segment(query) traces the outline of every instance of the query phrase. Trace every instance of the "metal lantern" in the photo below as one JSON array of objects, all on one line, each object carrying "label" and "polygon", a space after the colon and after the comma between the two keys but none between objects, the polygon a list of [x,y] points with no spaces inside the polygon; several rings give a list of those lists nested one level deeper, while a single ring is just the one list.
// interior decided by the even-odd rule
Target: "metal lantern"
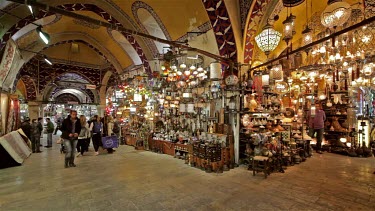
[{"label": "metal lantern", "polygon": [[347,3],[340,0],[329,0],[328,2],[328,6],[326,7],[322,13],[321,17],[321,21],[324,26],[330,28],[334,28],[338,26],[341,26],[347,22],[351,15],[351,8],[350,4]]},{"label": "metal lantern", "polygon": [[232,96],[230,99],[230,100],[228,104],[229,109],[231,110],[235,110],[236,108],[236,100],[235,96]]},{"label": "metal lantern", "polygon": [[215,61],[210,64],[210,79],[222,79],[222,71],[221,64],[219,62]]},{"label": "metal lantern", "polygon": [[186,112],[190,113],[194,113],[194,103],[188,103],[186,106]]},{"label": "metal lantern", "polygon": [[312,43],[312,31],[307,25],[306,27],[302,32],[302,45],[305,46]]},{"label": "metal lantern", "polygon": [[263,31],[255,37],[256,42],[258,47],[268,56],[270,52],[274,50],[278,45],[280,41],[281,36],[282,36],[280,32],[276,31],[268,22],[263,29]]},{"label": "metal lantern", "polygon": [[282,65],[280,64],[275,66],[274,65],[271,69],[270,74],[270,79],[273,80],[278,81],[282,81],[283,79],[283,74]]},{"label": "metal lantern", "polygon": [[290,14],[283,23],[284,27],[283,31],[284,33],[284,39],[288,45],[288,42],[292,39],[294,34],[295,34],[294,23],[296,16]]}]

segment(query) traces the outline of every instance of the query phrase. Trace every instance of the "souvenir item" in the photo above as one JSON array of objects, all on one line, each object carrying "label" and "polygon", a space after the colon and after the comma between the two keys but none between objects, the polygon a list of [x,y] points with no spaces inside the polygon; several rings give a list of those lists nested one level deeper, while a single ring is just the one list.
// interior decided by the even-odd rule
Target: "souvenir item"
[{"label": "souvenir item", "polygon": [[226,85],[230,86],[237,85],[239,81],[238,77],[234,75],[228,75],[230,76],[226,77],[225,81]]},{"label": "souvenir item", "polygon": [[255,112],[256,107],[257,109],[258,104],[256,100],[255,99],[255,95],[253,94],[250,95],[249,109],[251,112]]}]

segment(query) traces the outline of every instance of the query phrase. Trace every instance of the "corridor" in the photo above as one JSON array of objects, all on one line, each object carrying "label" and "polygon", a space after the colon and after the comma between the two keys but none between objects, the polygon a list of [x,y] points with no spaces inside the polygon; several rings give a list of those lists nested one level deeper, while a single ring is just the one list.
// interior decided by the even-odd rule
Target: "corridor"
[{"label": "corridor", "polygon": [[41,154],[33,154],[22,166],[0,170],[0,210],[136,210],[375,210],[375,176],[373,172],[375,168],[375,159],[351,158],[328,153],[321,155],[315,155],[304,163],[288,168],[285,174],[275,173],[266,179],[260,174],[254,176],[242,166],[222,174],[208,174],[200,170],[185,165],[183,161],[169,156],[142,151],[136,151],[133,147],[122,146],[113,154],[103,153],[95,157],[91,151],[76,160],[77,167],[65,169],[63,165],[63,156],[59,150],[59,146],[55,146],[51,149],[45,149]]}]

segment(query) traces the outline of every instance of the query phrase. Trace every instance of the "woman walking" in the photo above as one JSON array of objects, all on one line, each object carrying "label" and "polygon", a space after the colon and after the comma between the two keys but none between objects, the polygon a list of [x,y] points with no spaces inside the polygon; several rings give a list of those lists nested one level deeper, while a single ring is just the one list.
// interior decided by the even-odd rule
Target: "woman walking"
[{"label": "woman walking", "polygon": [[98,155],[99,154],[98,149],[99,151],[99,146],[103,145],[102,144],[102,138],[103,128],[103,124],[98,116],[99,115],[95,115],[93,120],[91,124],[90,125],[90,131],[91,131],[93,135],[92,136],[92,141],[94,146],[95,154],[96,155]]},{"label": "woman walking", "polygon": [[88,123],[86,121],[86,117],[83,115],[81,115],[80,118],[81,129],[80,133],[78,137],[77,151],[78,151],[77,157],[81,155],[83,155],[86,150],[87,146],[87,139],[89,139],[90,130],[89,127]]},{"label": "woman walking", "polygon": [[71,110],[69,116],[63,121],[61,129],[62,133],[62,138],[64,142],[64,146],[66,147],[65,160],[65,168],[72,167],[76,167],[75,163],[74,165],[75,151],[76,147],[78,138],[79,135],[81,130],[81,126],[80,122],[77,118],[77,111],[73,110]]}]

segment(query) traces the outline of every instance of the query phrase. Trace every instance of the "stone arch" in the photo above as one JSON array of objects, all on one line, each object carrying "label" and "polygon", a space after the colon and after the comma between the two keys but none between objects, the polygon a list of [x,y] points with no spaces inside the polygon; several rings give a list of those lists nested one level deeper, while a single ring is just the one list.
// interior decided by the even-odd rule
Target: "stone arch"
[{"label": "stone arch", "polygon": [[[167,29],[157,14],[153,9],[153,8],[146,3],[142,1],[135,1],[132,5],[132,10],[133,16],[141,29],[144,33],[148,33],[150,34],[149,30],[146,28],[140,19],[138,14],[138,10],[140,9],[144,9],[151,15],[162,32],[167,40],[172,40],[172,39]],[[150,40],[145,40],[150,46],[152,52],[154,56],[157,56],[160,51],[159,49],[158,51],[157,45],[156,43]]]}]

